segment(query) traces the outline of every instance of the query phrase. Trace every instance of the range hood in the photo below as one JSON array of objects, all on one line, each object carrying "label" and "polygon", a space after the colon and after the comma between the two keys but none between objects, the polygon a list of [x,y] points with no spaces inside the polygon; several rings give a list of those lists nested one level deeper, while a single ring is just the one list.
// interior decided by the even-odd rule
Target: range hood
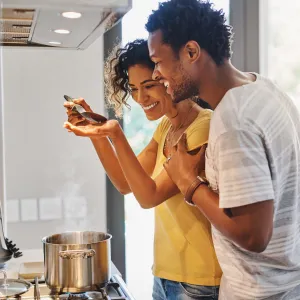
[{"label": "range hood", "polygon": [[70,49],[81,50],[85,49],[94,42],[97,38],[116,24],[131,8],[132,4],[131,0],[0,0],[1,5],[0,24],[0,46],[17,46],[37,48],[44,47],[51,47],[57,49]]}]

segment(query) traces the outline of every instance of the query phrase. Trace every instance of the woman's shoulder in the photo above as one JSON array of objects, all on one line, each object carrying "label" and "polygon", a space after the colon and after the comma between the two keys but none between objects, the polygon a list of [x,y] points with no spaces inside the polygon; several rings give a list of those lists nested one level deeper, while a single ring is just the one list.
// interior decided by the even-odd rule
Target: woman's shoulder
[{"label": "woman's shoulder", "polygon": [[186,129],[187,139],[188,149],[191,150],[195,149],[201,146],[205,143],[207,143],[208,139],[210,126],[210,122],[212,115],[212,111],[208,109],[202,109],[192,124]]},{"label": "woman's shoulder", "polygon": [[198,115],[193,122],[192,122],[187,131],[193,131],[198,128],[200,127],[201,128],[209,126],[210,122],[212,117],[213,111],[209,109],[201,109]]},{"label": "woman's shoulder", "polygon": [[201,109],[196,119],[194,120],[198,122],[199,122],[207,120],[210,120],[212,117],[213,111],[209,109]]}]

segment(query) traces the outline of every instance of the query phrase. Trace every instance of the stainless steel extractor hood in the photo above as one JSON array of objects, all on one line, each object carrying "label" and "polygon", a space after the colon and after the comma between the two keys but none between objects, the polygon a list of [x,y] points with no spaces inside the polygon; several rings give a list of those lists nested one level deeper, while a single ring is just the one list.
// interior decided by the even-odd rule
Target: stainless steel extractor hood
[{"label": "stainless steel extractor hood", "polygon": [[97,38],[116,24],[131,8],[132,3],[131,0],[0,0],[1,5],[0,26],[1,30],[0,37],[0,46],[46,47],[52,47],[58,49],[85,49],[94,42]]}]

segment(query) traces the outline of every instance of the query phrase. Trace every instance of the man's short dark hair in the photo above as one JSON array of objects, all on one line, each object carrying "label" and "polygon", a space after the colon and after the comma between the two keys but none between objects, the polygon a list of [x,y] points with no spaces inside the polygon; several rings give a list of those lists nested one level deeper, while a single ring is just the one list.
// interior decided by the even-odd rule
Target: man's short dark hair
[{"label": "man's short dark hair", "polygon": [[157,30],[161,30],[163,35],[163,42],[170,45],[176,53],[190,40],[196,41],[203,50],[204,48],[217,65],[222,65],[225,60],[230,59],[231,55],[231,44],[232,34],[231,27],[226,23],[226,19],[223,10],[214,9],[213,4],[208,1],[194,0],[172,0],[158,4],[160,7],[149,16],[146,28],[150,34]]}]

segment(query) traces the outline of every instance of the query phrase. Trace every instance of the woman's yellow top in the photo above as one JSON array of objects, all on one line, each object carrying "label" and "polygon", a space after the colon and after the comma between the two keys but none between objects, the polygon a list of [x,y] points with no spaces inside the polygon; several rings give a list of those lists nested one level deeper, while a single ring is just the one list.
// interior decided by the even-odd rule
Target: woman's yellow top
[{"label": "woman's yellow top", "polygon": [[[180,192],[155,208],[155,223],[153,275],[162,278],[174,281],[192,284],[212,286],[219,285],[222,273],[216,257],[211,235],[211,227],[209,222],[202,214],[198,208],[189,205],[185,203],[183,195]],[[192,124],[186,129],[188,150],[192,150],[198,148],[208,141],[209,127],[212,111],[208,110],[202,110]],[[158,144],[158,150],[155,168],[152,177],[158,176],[163,169],[163,165],[166,160],[163,151],[166,136],[170,128],[171,124],[168,118],[164,117],[153,135]]]}]

